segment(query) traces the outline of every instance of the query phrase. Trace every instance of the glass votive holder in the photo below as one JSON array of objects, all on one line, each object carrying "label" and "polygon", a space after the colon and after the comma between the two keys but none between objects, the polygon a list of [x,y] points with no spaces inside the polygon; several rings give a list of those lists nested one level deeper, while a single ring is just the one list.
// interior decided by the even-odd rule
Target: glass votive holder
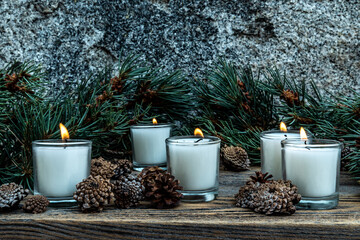
[{"label": "glass votive holder", "polygon": [[282,174],[281,153],[281,141],[287,139],[296,139],[300,140],[300,135],[299,130],[289,130],[285,132],[278,130],[268,130],[270,131],[265,131],[261,133],[260,137],[261,153],[261,171],[264,173],[268,172],[273,175],[273,180],[278,180],[283,178]]},{"label": "glass votive holder", "polygon": [[339,197],[339,178],[342,143],[333,140],[319,139],[310,139],[307,141],[286,140],[282,141],[282,156],[283,176],[285,180],[291,180],[293,184],[297,186],[299,194],[301,194],[302,198],[297,207],[301,209],[329,209],[334,208],[338,205]]},{"label": "glass votive holder", "polygon": [[219,178],[220,140],[218,137],[206,136],[204,138],[196,136],[179,136],[166,139],[167,153],[168,171],[178,179],[183,189],[181,192],[184,196],[183,201],[196,202],[206,202],[214,200],[218,194]]},{"label": "glass votive holder", "polygon": [[144,168],[150,166],[158,166],[166,169],[167,162],[166,155],[166,147],[165,140],[170,137],[173,124],[138,124],[130,127],[131,137],[132,142],[133,162],[133,166],[134,170],[140,171]]},{"label": "glass votive holder", "polygon": [[46,196],[49,200],[52,203],[73,202],[73,194],[76,190],[76,185],[84,179],[88,177],[90,173],[92,141],[69,139],[67,140],[41,140],[33,141],[32,146],[34,177],[34,195],[40,194]]}]

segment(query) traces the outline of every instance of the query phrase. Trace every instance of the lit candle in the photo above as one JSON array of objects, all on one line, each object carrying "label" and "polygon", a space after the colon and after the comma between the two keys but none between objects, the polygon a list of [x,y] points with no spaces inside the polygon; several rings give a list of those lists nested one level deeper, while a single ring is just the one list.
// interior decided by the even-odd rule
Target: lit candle
[{"label": "lit candle", "polygon": [[280,130],[275,130],[265,131],[261,133],[260,141],[261,145],[261,170],[263,173],[268,172],[273,175],[273,179],[277,180],[282,178],[281,155],[281,141],[285,139],[300,139],[300,135],[298,131],[288,131],[286,127],[285,123],[281,122],[280,126]]},{"label": "lit candle", "polygon": [[34,190],[35,194],[40,194],[49,198],[50,202],[60,202],[73,201],[72,196],[76,189],[76,184],[89,176],[91,160],[91,141],[83,140],[75,140],[69,139],[69,135],[66,128],[60,123],[60,129],[62,137],[62,140],[40,140],[32,142],[34,173]]},{"label": "lit candle", "polygon": [[171,174],[180,181],[180,185],[183,186],[184,201],[210,201],[216,198],[218,191],[219,158],[220,148],[220,139],[215,137],[209,136],[204,137],[200,129],[195,129],[195,136],[188,136],[172,137],[167,139],[168,169]]},{"label": "lit candle", "polygon": [[141,170],[145,167],[150,166],[157,166],[166,167],[166,147],[165,140],[171,135],[172,124],[158,124],[155,118],[153,120],[153,124],[143,124],[135,125],[130,127],[132,143],[133,157],[133,164],[135,170]]},{"label": "lit candle", "polygon": [[299,204],[299,207],[311,209],[329,209],[337,206],[339,195],[338,191],[341,148],[341,143],[336,141],[321,139],[308,140],[304,129],[301,130],[302,141],[286,140],[282,141],[284,179],[289,180],[298,187],[298,191],[302,195],[302,199]]}]

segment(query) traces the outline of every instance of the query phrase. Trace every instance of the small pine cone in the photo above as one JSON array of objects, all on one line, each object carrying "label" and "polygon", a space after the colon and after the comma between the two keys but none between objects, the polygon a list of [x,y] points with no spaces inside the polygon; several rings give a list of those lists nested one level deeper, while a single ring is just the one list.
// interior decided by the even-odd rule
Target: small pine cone
[{"label": "small pine cone", "polygon": [[177,191],[184,189],[179,185],[179,181],[175,179],[175,177],[169,173],[163,170],[158,167],[149,167],[144,169],[139,175],[142,179],[142,183],[145,188],[145,198],[150,201],[154,207],[162,209],[163,208],[171,208],[177,206],[180,202],[183,195]]},{"label": "small pine cone", "polygon": [[119,94],[121,93],[124,86],[124,82],[122,77],[114,76],[116,77],[111,78],[110,82],[112,91],[117,92],[115,93]]},{"label": "small pine cone", "polygon": [[108,100],[112,98],[112,94],[107,92],[107,91],[104,90],[103,93],[96,98],[96,105],[97,107],[101,105]]},{"label": "small pine cone", "polygon": [[142,170],[139,174],[138,176],[141,180],[142,185],[147,185],[147,183],[153,181],[158,175],[166,172],[166,171],[157,166],[152,166],[154,167],[147,167]]},{"label": "small pine cone", "polygon": [[10,183],[4,184],[0,186],[0,212],[3,211],[7,211],[12,210],[18,208],[20,201],[26,197],[29,193],[29,189],[24,189],[23,186],[17,184],[12,182],[13,183]]},{"label": "small pine cone", "polygon": [[114,195],[112,191],[112,184],[107,180],[98,175],[94,177],[95,176],[90,175],[89,177],[85,179],[81,182],[76,185],[77,190],[72,197],[77,201],[83,212],[102,212],[104,205],[108,204],[112,200],[114,199]]},{"label": "small pine cone", "polygon": [[49,201],[45,196],[39,195],[35,195],[26,200],[23,207],[24,212],[33,213],[33,214],[42,213],[46,211],[48,206],[50,202]]},{"label": "small pine cone", "polygon": [[250,168],[250,161],[247,153],[243,148],[235,146],[226,146],[226,145],[221,149],[222,161],[225,167],[230,170],[239,171],[249,170]]},{"label": "small pine cone", "polygon": [[116,202],[115,200],[115,205],[119,208],[127,208],[134,207],[140,204],[140,201],[144,199],[143,193],[145,189],[143,185],[141,184],[141,180],[135,176],[131,175],[127,175],[129,176],[120,176],[119,179],[114,182],[114,188],[113,193],[114,191]]},{"label": "small pine cone", "polygon": [[280,96],[280,99],[286,100],[285,101],[289,107],[293,107],[294,105],[299,106],[301,105],[301,101],[299,100],[299,96],[298,92],[295,92],[291,90],[283,90]]},{"label": "small pine cone", "polygon": [[115,168],[116,170],[117,165],[113,164],[110,162],[101,157],[94,159],[92,159],[91,164],[91,166],[90,175],[94,176],[94,177],[98,175],[102,176],[105,179],[110,179],[114,174]]},{"label": "small pine cone", "polygon": [[114,176],[111,178],[114,180],[120,179],[121,176],[131,174],[133,165],[132,162],[126,159],[115,159],[111,162],[116,165],[116,167],[114,171]]},{"label": "small pine cone", "polygon": [[268,173],[269,172],[263,173],[259,171],[255,172],[256,175],[254,176],[250,176],[250,180],[248,180],[255,183],[257,182],[261,183],[265,183],[269,181],[269,179],[273,177],[273,175]]},{"label": "small pine cone", "polygon": [[[262,175],[257,173],[257,176],[252,178],[252,180],[248,181],[245,186],[242,186],[239,190],[238,194],[235,194],[236,206],[253,209],[255,212],[264,213],[267,215],[278,214],[285,214],[290,215],[295,213],[296,209],[295,205],[301,200],[301,195],[297,193],[297,187],[290,182],[292,181],[276,180],[266,180],[266,174]],[[254,180],[259,178],[261,181]]]},{"label": "small pine cone", "polygon": [[291,184],[291,181],[278,180],[276,181],[273,180],[261,185],[256,196],[257,200],[254,205],[254,211],[256,212],[265,213],[266,215],[279,214],[287,214],[291,215],[291,214],[295,213],[296,209],[295,205],[301,200],[301,195],[297,193],[297,187]]}]

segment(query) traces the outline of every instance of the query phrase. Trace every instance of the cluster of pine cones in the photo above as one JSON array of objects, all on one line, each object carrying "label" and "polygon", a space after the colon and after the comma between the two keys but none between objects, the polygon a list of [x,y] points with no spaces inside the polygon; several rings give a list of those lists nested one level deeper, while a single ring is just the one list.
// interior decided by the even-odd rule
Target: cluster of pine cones
[{"label": "cluster of pine cones", "polygon": [[253,209],[256,212],[261,213],[265,213],[266,215],[279,214],[285,214],[290,215],[295,213],[296,209],[295,205],[301,200],[301,195],[297,193],[297,187],[290,182],[292,181],[276,180],[268,180],[273,176],[266,173],[256,172],[256,176],[251,176],[251,180],[248,181],[245,186],[242,186],[239,190],[238,194],[235,194],[236,206],[241,207]]},{"label": "cluster of pine cones", "polygon": [[78,203],[83,212],[99,212],[103,210],[104,206],[113,203],[119,208],[127,208],[139,206],[141,200],[149,200],[154,208],[170,208],[178,205],[182,196],[178,191],[182,189],[179,185],[179,181],[175,180],[174,176],[158,167],[151,167],[145,168],[138,176],[132,175],[132,164],[129,160],[123,159],[115,159],[110,161],[101,157],[92,160],[91,167],[90,176],[76,185],[77,189],[73,196]]},{"label": "cluster of pine cones", "polygon": [[[13,183],[8,183],[0,186],[0,212],[14,210],[19,208],[20,201],[21,201],[29,194],[29,190],[23,188],[23,186],[17,184],[12,182]],[[23,206],[23,210],[26,212],[35,213],[40,213],[45,212],[49,203],[48,199],[41,195],[36,195],[31,197],[26,200]]]}]

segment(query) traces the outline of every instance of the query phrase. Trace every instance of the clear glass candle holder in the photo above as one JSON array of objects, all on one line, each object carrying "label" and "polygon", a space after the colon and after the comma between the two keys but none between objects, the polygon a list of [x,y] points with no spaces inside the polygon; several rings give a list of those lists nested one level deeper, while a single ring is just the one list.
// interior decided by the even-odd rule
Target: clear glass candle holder
[{"label": "clear glass candle holder", "polygon": [[150,166],[158,166],[166,169],[167,162],[166,155],[166,147],[165,140],[170,137],[173,124],[144,124],[142,125],[134,125],[130,127],[131,137],[132,142],[133,162],[133,166],[134,170],[140,171],[144,168]]},{"label": "clear glass candle holder", "polygon": [[300,134],[299,130],[290,130],[285,132],[278,130],[268,130],[270,131],[265,131],[261,133],[260,137],[261,151],[261,171],[264,173],[268,172],[273,175],[273,180],[278,180],[283,178],[282,174],[281,153],[281,141],[287,139],[296,139],[300,140]]},{"label": "clear glass candle holder", "polygon": [[181,192],[184,196],[184,201],[197,202],[205,202],[214,200],[218,194],[219,178],[220,138],[209,136],[205,136],[204,138],[196,136],[181,136],[179,137],[171,137],[166,140],[167,152],[168,171],[178,179],[183,189]]},{"label": "clear glass candle holder", "polygon": [[46,196],[51,203],[73,202],[73,194],[76,190],[76,184],[88,177],[90,173],[92,141],[69,139],[65,141],[61,140],[39,140],[32,143],[34,177],[34,194],[40,194]]},{"label": "clear glass candle holder", "polygon": [[301,209],[329,209],[334,208],[338,205],[339,197],[339,178],[342,143],[333,140],[319,139],[310,139],[306,141],[286,140],[282,141],[282,158],[283,176],[285,180],[291,180],[293,184],[297,186],[302,198],[297,207]]}]

